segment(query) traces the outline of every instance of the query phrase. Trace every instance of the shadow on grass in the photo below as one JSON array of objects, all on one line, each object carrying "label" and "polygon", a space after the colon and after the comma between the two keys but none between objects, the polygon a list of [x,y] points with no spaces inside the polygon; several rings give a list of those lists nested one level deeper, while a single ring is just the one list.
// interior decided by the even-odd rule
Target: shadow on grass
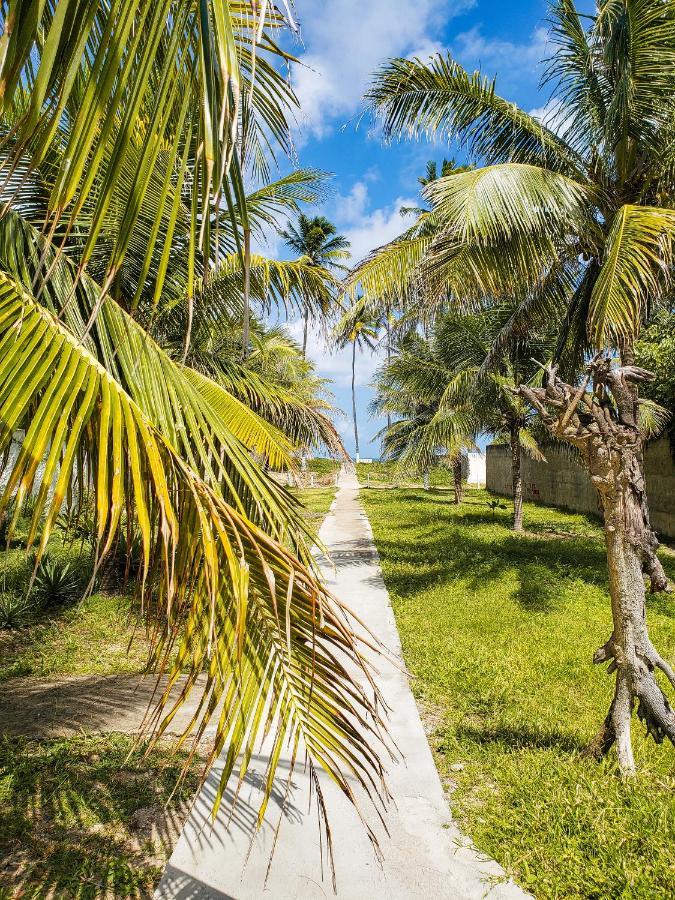
[{"label": "shadow on grass", "polygon": [[[508,578],[515,579],[517,585],[514,597],[526,610],[553,611],[560,604],[565,584],[579,579],[584,584],[606,588],[607,581],[605,552],[599,543],[577,538],[561,541],[512,534],[502,524],[480,519],[475,524],[494,526],[479,533],[465,527],[465,521],[441,517],[434,524],[434,538],[406,543],[380,536],[377,544],[381,559],[392,564],[387,569],[386,580],[389,588],[397,594],[422,592],[432,585],[461,579],[472,591]],[[407,575],[401,568],[415,571]]]},{"label": "shadow on grass", "polygon": [[576,736],[559,731],[545,731],[524,725],[514,727],[503,725],[492,727],[484,725],[474,726],[466,723],[459,726],[456,733],[458,738],[483,746],[497,744],[509,750],[534,749],[554,749],[569,753],[582,752],[587,745]]},{"label": "shadow on grass", "polygon": [[170,808],[164,808],[177,781],[184,755],[173,756],[168,749],[154,749],[145,760],[140,750],[131,753],[133,739],[117,735],[79,737],[68,740],[41,742],[6,739],[0,743],[0,777],[6,784],[0,816],[0,897],[75,897],[87,900],[103,897],[148,898],[181,827],[185,804],[198,784],[196,766],[181,785]]}]

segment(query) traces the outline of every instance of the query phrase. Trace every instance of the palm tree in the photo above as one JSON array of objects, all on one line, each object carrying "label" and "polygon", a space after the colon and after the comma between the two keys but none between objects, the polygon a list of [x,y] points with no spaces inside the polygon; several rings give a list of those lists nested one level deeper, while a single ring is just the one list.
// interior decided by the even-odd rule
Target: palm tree
[{"label": "palm tree", "polygon": [[338,347],[347,347],[350,343],[352,348],[351,369],[351,388],[352,408],[355,448],[355,458],[358,463],[360,454],[355,384],[356,356],[357,345],[360,349],[367,348],[372,352],[375,348],[378,331],[378,322],[371,320],[364,320],[350,321],[346,327],[343,319],[336,328],[335,337]]},{"label": "palm tree", "polygon": [[383,444],[383,458],[395,460],[401,470],[422,473],[427,488],[430,469],[440,463],[449,465],[453,473],[455,503],[461,503],[463,494],[462,467],[465,451],[475,448],[475,438],[479,426],[471,407],[452,406],[443,400],[454,377],[438,357],[435,340],[429,341],[414,333],[406,337],[395,360],[387,362],[376,376],[376,396],[370,406],[372,414],[385,413],[395,416],[380,433]]},{"label": "palm tree", "polygon": [[[433,459],[432,453],[445,444],[457,450],[449,455],[456,467],[458,454],[473,446],[476,437],[482,432],[507,440],[511,448],[514,513],[514,531],[523,531],[522,452],[542,459],[532,427],[534,416],[526,403],[514,392],[523,380],[531,381],[540,371],[538,360],[544,359],[549,341],[535,333],[510,341],[496,353],[494,346],[511,314],[511,306],[503,304],[496,308],[471,315],[446,314],[437,318],[429,343],[416,336],[406,342],[404,351],[388,369],[389,393],[395,394],[397,388],[422,404],[421,412],[424,428],[417,432],[410,448],[406,450],[405,459]],[[403,427],[394,422],[395,433]]]},{"label": "palm tree", "polygon": [[[671,0],[598,0],[594,16],[580,16],[571,0],[555,0],[550,6],[552,53],[545,80],[552,86],[554,116],[544,123],[498,96],[493,81],[467,72],[448,55],[428,61],[392,59],[376,76],[368,98],[388,137],[433,134],[461,142],[484,164],[477,169],[437,180],[425,189],[437,229],[397,247],[397,290],[424,282],[425,304],[488,302],[505,297],[523,298],[517,319],[532,326],[562,314],[557,356],[560,368],[550,367],[545,388],[524,389],[520,395],[538,411],[548,431],[578,448],[600,494],[605,520],[614,632],[595,657],[597,662],[609,661],[616,674],[614,700],[594,748],[603,754],[616,742],[622,772],[635,770],[629,731],[635,698],[651,735],[675,741],[675,715],[655,679],[654,670],[660,667],[675,686],[675,675],[651,645],[646,624],[643,570],[655,591],[669,588],[656,552],[657,542],[650,524],[644,484],[638,386],[651,376],[634,366],[634,345],[649,311],[672,291],[675,228],[675,3]],[[382,258],[361,281],[362,291],[381,295],[388,273]],[[618,352],[619,366],[596,356],[578,387],[573,376],[592,350]]]},{"label": "palm tree", "polygon": [[[315,267],[328,271],[345,269],[341,262],[348,258],[349,240],[338,234],[335,226],[323,216],[308,217],[304,214],[299,214],[296,224],[289,221],[285,229],[279,232],[289,248],[303,258],[307,258]],[[319,302],[313,302],[313,298],[308,295],[304,301],[303,321],[304,319],[302,354],[306,356],[309,316],[318,314],[324,321],[331,313],[331,300],[327,298]]]},{"label": "palm tree", "polygon": [[[124,518],[141,534],[142,562],[138,586],[154,647],[148,668],[174,683],[183,673],[189,677],[178,702],[161,692],[148,728],[155,739],[202,673],[205,677],[199,714],[182,737],[199,742],[216,706],[223,701],[208,765],[227,747],[216,806],[236,765],[243,781],[254,742],[271,726],[273,746],[260,817],[272,789],[278,752],[285,742],[305,747],[310,767],[323,766],[351,797],[350,778],[379,784],[382,767],[363,741],[379,732],[379,708],[336,661],[345,653],[368,675],[369,669],[341,605],[319,581],[312,554],[313,536],[296,501],[257,466],[252,451],[288,461],[288,439],[215,379],[189,364],[198,290],[218,290],[223,265],[237,270],[238,289],[228,288],[242,310],[255,281],[256,263],[244,249],[256,218],[277,201],[262,187],[258,197],[245,196],[245,180],[267,180],[268,150],[291,151],[289,121],[295,101],[281,70],[285,58],[272,34],[287,23],[274,5],[249,2],[178,4],[163,0],[150,7],[127,0],[115,4],[59,0],[35,10],[20,2],[5,21],[0,66],[1,190],[0,231],[0,453],[17,433],[24,433],[20,454],[9,464],[0,501],[0,517],[14,504],[9,537],[27,497],[36,498],[29,539],[41,557],[63,503],[81,506],[94,497],[97,568],[119,539]],[[169,352],[159,344],[165,319],[184,309],[185,347]],[[306,285],[316,274],[274,267],[273,281]],[[304,189],[286,184],[287,196]]]}]

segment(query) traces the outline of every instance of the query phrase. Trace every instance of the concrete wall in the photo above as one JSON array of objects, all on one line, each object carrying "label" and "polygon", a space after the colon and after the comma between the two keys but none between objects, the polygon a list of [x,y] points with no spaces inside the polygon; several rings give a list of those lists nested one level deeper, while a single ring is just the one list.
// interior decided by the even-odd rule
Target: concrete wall
[{"label": "concrete wall", "polygon": [[[576,462],[561,451],[552,450],[547,452],[547,463],[536,462],[523,453],[523,486],[525,499],[545,503],[578,512],[600,514],[597,493],[585,471]],[[657,533],[669,538],[675,538],[675,468],[667,437],[648,446],[645,456],[645,471],[652,524]],[[487,447],[486,487],[496,494],[511,496],[511,460],[509,447],[505,445],[491,445]]]}]

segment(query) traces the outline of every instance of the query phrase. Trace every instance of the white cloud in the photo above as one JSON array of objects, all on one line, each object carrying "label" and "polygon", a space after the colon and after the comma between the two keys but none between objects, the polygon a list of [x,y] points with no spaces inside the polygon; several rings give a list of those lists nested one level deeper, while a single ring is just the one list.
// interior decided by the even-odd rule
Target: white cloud
[{"label": "white cloud", "polygon": [[546,28],[540,27],[536,28],[527,43],[516,43],[498,38],[488,38],[483,35],[479,24],[467,31],[458,35],[453,43],[453,54],[465,67],[471,70],[478,68],[488,77],[497,76],[499,92],[503,92],[504,87],[511,89],[525,81],[531,81],[532,77],[548,54],[548,33]]},{"label": "white cloud", "polygon": [[364,215],[368,201],[368,185],[362,180],[355,182],[348,195],[338,195],[335,200],[335,217],[342,223],[348,224],[360,221]]},{"label": "white cloud", "polygon": [[393,239],[411,224],[411,220],[400,215],[401,207],[413,207],[419,205],[419,200],[407,197],[398,197],[389,204],[383,207],[371,209],[368,184],[364,179],[354,183],[349,193],[345,195],[339,195],[334,199],[330,217],[336,221],[340,232],[350,241],[352,260],[357,262],[363,259],[369,252]]},{"label": "white cloud", "polygon": [[570,113],[569,109],[565,109],[560,99],[552,98],[546,105],[530,110],[530,115],[538,119],[546,126],[557,134],[563,136],[568,128],[571,124]]},{"label": "white cloud", "polygon": [[[322,330],[310,324],[308,335],[307,352],[308,358],[314,362],[322,377],[330,379],[336,388],[351,387],[352,345],[339,350],[332,345]],[[355,384],[357,388],[366,386],[372,382],[375,373],[384,360],[385,349],[379,342],[373,353],[367,347],[362,350],[357,347],[355,374]],[[286,329],[296,342],[301,343],[303,334],[303,321],[299,318],[285,322]]]},{"label": "white cloud", "polygon": [[308,133],[316,137],[323,137],[331,132],[335,119],[344,120],[358,111],[372,73],[389,57],[421,53],[426,55],[438,46],[433,38],[450,18],[472,7],[476,0],[418,0],[413,10],[408,0],[371,0],[367,3],[357,0],[333,0],[319,4],[312,0],[296,0],[295,6],[303,40],[309,51],[300,56],[302,65],[294,66],[294,83],[301,102],[301,121]]}]

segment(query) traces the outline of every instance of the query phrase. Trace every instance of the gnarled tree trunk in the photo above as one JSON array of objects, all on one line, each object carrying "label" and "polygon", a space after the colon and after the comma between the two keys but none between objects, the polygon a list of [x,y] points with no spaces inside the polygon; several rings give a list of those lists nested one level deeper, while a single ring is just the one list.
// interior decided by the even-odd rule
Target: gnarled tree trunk
[{"label": "gnarled tree trunk", "polygon": [[[651,378],[650,373],[632,366],[612,367],[610,361],[600,354],[590,364],[587,378],[578,389],[558,380],[555,367],[548,369],[546,388],[521,387],[520,392],[539,412],[551,433],[579,448],[601,501],[604,519],[613,625],[612,637],[594,654],[594,663],[609,662],[609,673],[615,673],[615,694],[603,726],[588,749],[593,755],[602,756],[616,743],[620,768],[625,775],[636,770],[631,741],[631,721],[634,707],[650,733],[659,744],[667,736],[675,745],[675,713],[654,676],[659,668],[675,688],[675,674],[669,664],[661,658],[649,639],[646,616],[646,591],[643,573],[654,569],[656,539],[649,524],[643,467],[643,441],[638,426],[637,383]],[[586,390],[592,379],[593,392]]]}]

